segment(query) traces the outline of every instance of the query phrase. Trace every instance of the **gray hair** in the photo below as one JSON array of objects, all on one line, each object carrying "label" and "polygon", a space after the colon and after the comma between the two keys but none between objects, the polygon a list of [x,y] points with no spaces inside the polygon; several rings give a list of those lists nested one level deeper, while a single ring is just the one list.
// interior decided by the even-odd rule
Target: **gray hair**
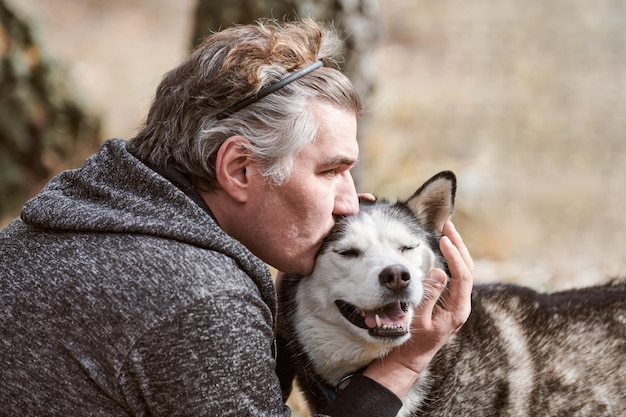
[{"label": "gray hair", "polygon": [[[190,176],[195,185],[206,191],[216,189],[215,159],[219,148],[227,138],[237,135],[247,138],[249,156],[260,164],[263,175],[270,185],[279,185],[290,177],[293,158],[301,149],[313,142],[317,134],[318,124],[311,111],[311,105],[319,100],[360,116],[363,105],[356,90],[346,76],[333,67],[338,44],[335,34],[309,19],[298,22],[280,22],[273,20],[262,20],[253,25],[234,26],[209,36],[182,64],[165,75],[159,86],[144,126],[137,136],[129,141],[129,150],[141,159],[159,167],[169,165]],[[324,62],[324,66],[288,84],[277,91],[221,120],[214,116],[239,101],[318,59]]]}]

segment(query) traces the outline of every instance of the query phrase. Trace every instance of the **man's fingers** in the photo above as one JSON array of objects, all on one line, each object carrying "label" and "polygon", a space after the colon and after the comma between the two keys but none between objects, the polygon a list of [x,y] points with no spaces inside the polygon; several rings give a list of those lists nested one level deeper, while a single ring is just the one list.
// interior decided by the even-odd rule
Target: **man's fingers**
[{"label": "man's fingers", "polygon": [[[452,279],[458,282],[468,278],[471,282],[472,275],[472,271],[458,249],[447,236],[443,236],[440,240],[440,248],[448,264]],[[460,280],[455,278],[462,278]]]},{"label": "man's fingers", "polygon": [[440,247],[447,261],[451,276],[449,284],[449,291],[446,292],[443,302],[444,308],[448,311],[454,312],[459,321],[465,321],[471,309],[471,295],[473,284],[473,277],[471,271],[457,248],[447,236],[443,236],[440,241]]},{"label": "man's fingers", "polygon": [[456,247],[465,263],[470,271],[473,272],[474,268],[474,264],[471,256],[459,233],[457,231],[454,225],[450,220],[444,224],[443,231],[443,235],[448,237],[453,245]]},{"label": "man's fingers", "polygon": [[359,193],[358,196],[359,199],[362,199],[374,202],[376,201],[376,197],[373,194],[369,193]]}]

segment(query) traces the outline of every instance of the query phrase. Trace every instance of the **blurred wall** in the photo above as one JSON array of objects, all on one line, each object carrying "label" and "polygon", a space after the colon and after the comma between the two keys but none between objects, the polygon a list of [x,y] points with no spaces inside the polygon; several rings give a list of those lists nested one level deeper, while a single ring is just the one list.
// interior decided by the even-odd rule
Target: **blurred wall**
[{"label": "blurred wall", "polygon": [[606,274],[626,274],[626,18],[626,3],[619,0],[596,1],[556,0],[529,2],[520,0],[411,2],[388,0],[383,9],[388,34],[385,47],[381,50],[377,107],[369,109],[376,115],[364,144],[367,184],[386,195],[406,195],[421,181],[440,169],[451,168],[459,175],[456,222],[478,261],[476,279],[521,281],[539,287],[571,286],[606,280]]}]

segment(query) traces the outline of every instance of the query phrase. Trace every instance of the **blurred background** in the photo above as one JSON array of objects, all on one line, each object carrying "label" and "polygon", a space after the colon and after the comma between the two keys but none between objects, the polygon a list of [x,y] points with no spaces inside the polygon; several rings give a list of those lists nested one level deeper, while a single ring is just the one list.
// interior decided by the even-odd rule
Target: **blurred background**
[{"label": "blurred background", "polygon": [[[521,0],[459,0],[413,1],[398,0],[316,1],[96,0],[0,0],[3,16],[0,40],[3,62],[0,101],[0,181],[3,224],[15,216],[24,200],[38,191],[50,176],[62,169],[78,166],[104,138],[131,138],[141,124],[161,76],[184,58],[192,44],[207,33],[232,22],[269,15],[281,18],[284,11],[274,3],[292,4],[298,14],[331,21],[346,33],[347,69],[365,95],[368,109],[360,125],[361,163],[357,172],[358,188],[388,198],[407,197],[425,180],[444,168],[455,171],[459,180],[455,221],[476,261],[476,281],[513,281],[546,291],[606,281],[609,276],[626,274],[626,1],[544,0],[538,3]],[[200,18],[202,13],[212,16],[210,23]],[[59,142],[59,135],[70,138]]]}]

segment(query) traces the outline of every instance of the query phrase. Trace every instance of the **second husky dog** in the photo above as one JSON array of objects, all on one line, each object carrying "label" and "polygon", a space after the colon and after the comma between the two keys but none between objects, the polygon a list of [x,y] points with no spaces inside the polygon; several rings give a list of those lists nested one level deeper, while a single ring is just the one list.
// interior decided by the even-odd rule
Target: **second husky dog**
[{"label": "second husky dog", "polygon": [[[472,313],[464,326],[439,352],[405,399],[399,416],[626,416],[626,282],[616,281],[602,286],[543,295],[527,288],[506,284],[476,285],[472,297]],[[447,170],[431,178],[404,203],[362,202],[360,214],[340,219],[320,252],[313,275],[307,277],[286,276],[280,287],[279,329],[287,345],[298,381],[313,412],[324,407],[343,378],[358,371],[409,339],[413,310],[425,296],[422,283],[428,271],[434,267],[446,267],[437,245],[443,225],[450,217],[454,206],[456,177]]]}]

